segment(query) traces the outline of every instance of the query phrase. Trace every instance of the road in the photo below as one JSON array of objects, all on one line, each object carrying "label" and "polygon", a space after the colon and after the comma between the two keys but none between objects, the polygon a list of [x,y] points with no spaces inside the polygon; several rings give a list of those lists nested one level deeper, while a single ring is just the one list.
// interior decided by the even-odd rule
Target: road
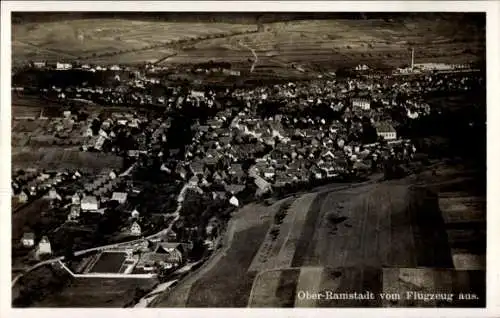
[{"label": "road", "polygon": [[[180,216],[180,211],[182,207],[182,203],[188,188],[193,188],[201,192],[201,189],[188,183],[184,185],[179,194],[177,198],[178,204],[177,208],[175,212],[175,217],[169,224],[166,228],[154,234],[138,239],[130,241],[106,245],[83,250],[78,251],[74,252],[74,256],[80,256],[92,252],[122,247],[125,247],[142,242],[145,240],[150,240],[164,235],[171,231],[173,226]],[[61,256],[40,262],[27,269],[24,273],[18,274],[12,281],[12,287],[14,287],[21,277],[30,272],[42,266],[50,264],[64,260],[64,256]]]}]

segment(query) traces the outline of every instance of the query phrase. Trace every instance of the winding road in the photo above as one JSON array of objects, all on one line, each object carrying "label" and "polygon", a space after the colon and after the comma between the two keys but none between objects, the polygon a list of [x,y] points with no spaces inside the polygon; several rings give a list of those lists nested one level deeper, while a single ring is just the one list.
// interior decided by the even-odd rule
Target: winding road
[{"label": "winding road", "polygon": [[[145,241],[143,240],[148,240],[163,236],[164,235],[171,231],[174,224],[179,219],[183,201],[188,189],[193,188],[198,191],[202,191],[199,187],[188,183],[183,186],[177,198],[178,204],[176,211],[174,212],[175,216],[173,220],[169,224],[166,228],[154,234],[138,239],[130,241],[106,245],[83,250],[78,251],[74,252],[74,256],[80,256],[90,252],[101,251],[109,249],[124,247],[139,243]],[[25,270],[24,272],[17,275],[12,281],[12,287],[14,287],[21,277],[30,272],[42,266],[47,265],[64,260],[64,256],[60,256],[51,259],[42,261]],[[123,175],[130,172],[133,167],[132,165],[126,172],[121,175]]]}]

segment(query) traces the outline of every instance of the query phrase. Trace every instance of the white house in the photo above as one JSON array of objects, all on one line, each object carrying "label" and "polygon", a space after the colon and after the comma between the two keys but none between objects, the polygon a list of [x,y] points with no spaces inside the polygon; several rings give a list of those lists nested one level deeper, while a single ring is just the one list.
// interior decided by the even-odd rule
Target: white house
[{"label": "white house", "polygon": [[131,217],[134,218],[139,218],[140,214],[137,210],[138,209],[134,209],[131,213]]},{"label": "white house", "polygon": [[99,206],[99,203],[96,197],[94,196],[85,196],[85,197],[81,199],[81,209],[84,211],[94,211],[98,210]]},{"label": "white house", "polygon": [[376,131],[378,136],[380,136],[386,140],[393,140],[397,139],[397,136],[396,131],[392,125],[386,122],[380,122],[375,124]]},{"label": "white house", "polygon": [[72,68],[72,64],[68,63],[63,63],[57,62],[56,65],[56,69],[59,70],[68,70]]},{"label": "white house", "polygon": [[52,254],[51,245],[49,239],[45,236],[44,235],[38,245],[38,247],[35,254],[37,258],[38,256]]},{"label": "white house", "polygon": [[24,247],[33,247],[35,243],[35,237],[34,233],[30,232],[26,232],[28,233],[24,233],[23,238],[22,236],[21,242]]},{"label": "white house", "polygon": [[111,200],[113,200],[117,201],[121,204],[124,204],[126,202],[127,198],[127,193],[121,192],[113,192]]},{"label": "white house", "polygon": [[131,227],[130,230],[131,235],[138,236],[142,235],[141,234],[141,229],[140,225],[136,222],[134,222]]},{"label": "white house", "polygon": [[81,198],[79,193],[75,193],[71,198],[72,202],[72,204],[76,205],[80,205],[81,201]]},{"label": "white house", "polygon": [[364,110],[369,110],[370,108],[370,100],[361,98],[356,98],[352,99],[352,106],[355,107],[360,108]]},{"label": "white house", "polygon": [[203,98],[205,97],[205,93],[201,91],[197,91],[193,90],[192,92],[191,90],[191,96],[197,98]]},{"label": "white house", "polygon": [[20,192],[18,196],[18,201],[21,203],[26,203],[29,199],[28,195],[24,190]]},{"label": "white house", "polygon": [[239,202],[237,198],[234,196],[232,196],[229,201],[230,204],[236,207],[240,206],[239,205]]},{"label": "white house", "polygon": [[45,68],[46,66],[46,62],[42,61],[37,61],[33,63],[33,66],[36,68]]}]

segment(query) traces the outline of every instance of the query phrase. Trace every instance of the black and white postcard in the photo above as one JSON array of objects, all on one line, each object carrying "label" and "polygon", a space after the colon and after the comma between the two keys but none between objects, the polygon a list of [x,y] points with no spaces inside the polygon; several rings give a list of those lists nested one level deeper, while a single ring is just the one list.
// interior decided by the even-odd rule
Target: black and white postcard
[{"label": "black and white postcard", "polygon": [[[482,309],[499,304],[494,293],[499,271],[487,256],[487,238],[498,232],[489,207],[493,169],[487,169],[487,129],[493,100],[487,88],[498,89],[498,57],[488,41],[498,41],[498,30],[487,29],[494,24],[496,3],[479,2],[479,9],[467,8],[467,2],[417,6],[390,1],[364,9],[354,3],[345,11],[333,2],[316,3],[317,11],[306,3],[268,4],[257,2],[170,3],[154,2],[147,7],[138,2],[82,4],[68,2],[45,4],[43,0],[32,5],[8,3],[2,6],[2,58],[2,190],[3,286],[11,293],[1,301],[24,318],[23,308],[67,308],[145,309],[202,308],[387,308]],[[488,256],[498,253],[492,240]]]}]

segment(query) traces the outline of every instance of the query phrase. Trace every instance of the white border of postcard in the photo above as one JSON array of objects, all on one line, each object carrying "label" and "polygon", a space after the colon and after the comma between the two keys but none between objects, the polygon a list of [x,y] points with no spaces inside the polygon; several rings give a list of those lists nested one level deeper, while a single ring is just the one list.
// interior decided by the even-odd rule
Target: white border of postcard
[{"label": "white border of postcard", "polygon": [[[500,261],[500,251],[495,243],[500,243],[499,235],[500,215],[499,194],[495,189],[494,181],[500,176],[498,165],[500,151],[499,142],[495,142],[494,136],[500,136],[498,121],[500,109],[499,83],[499,38],[500,25],[498,21],[500,10],[500,1],[297,1],[181,1],[177,2],[145,1],[2,1],[1,10],[1,83],[2,87],[0,117],[1,121],[0,146],[3,161],[0,167],[0,230],[1,240],[0,275],[1,317],[51,318],[56,317],[86,317],[90,314],[95,317],[104,317],[117,314],[122,318],[133,317],[159,317],[163,316],[188,317],[218,317],[222,316],[255,317],[324,317],[335,315],[381,317],[420,317],[424,316],[443,317],[500,317],[499,271]],[[10,170],[10,94],[4,92],[10,92],[11,39],[10,11],[275,11],[305,11],[309,12],[324,11],[348,11],[357,12],[382,11],[405,12],[411,11],[438,12],[464,12],[471,11],[487,13],[487,75],[488,155],[487,159],[488,169],[487,209],[488,213],[487,294],[487,309],[319,309],[159,309],[56,309],[11,309],[10,256]]]}]

